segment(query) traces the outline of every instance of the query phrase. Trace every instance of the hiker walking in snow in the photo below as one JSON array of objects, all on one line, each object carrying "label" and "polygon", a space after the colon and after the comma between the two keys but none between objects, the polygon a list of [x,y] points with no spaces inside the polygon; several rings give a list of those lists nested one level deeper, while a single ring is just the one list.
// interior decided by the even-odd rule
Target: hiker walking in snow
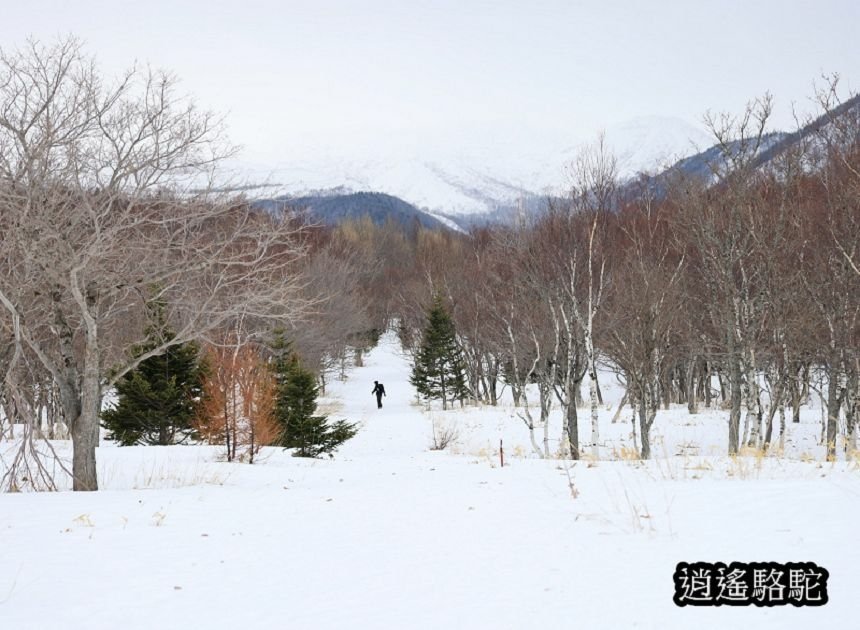
[{"label": "hiker walking in snow", "polygon": [[383,385],[377,381],[374,381],[375,385],[374,389],[372,390],[372,394],[376,394],[378,408],[382,408],[382,397],[386,395],[385,390]]}]

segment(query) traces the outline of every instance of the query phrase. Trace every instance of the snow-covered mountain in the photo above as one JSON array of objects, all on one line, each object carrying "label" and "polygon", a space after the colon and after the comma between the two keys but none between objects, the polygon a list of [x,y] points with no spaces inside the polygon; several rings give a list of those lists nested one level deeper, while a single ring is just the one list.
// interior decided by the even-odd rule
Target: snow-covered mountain
[{"label": "snow-covered mountain", "polygon": [[792,132],[776,131],[767,133],[758,140],[754,138],[735,139],[724,148],[716,145],[678,161],[671,168],[656,176],[655,181],[659,187],[661,179],[675,171],[679,171],[709,183],[715,183],[729,168],[729,154],[735,160],[747,161],[751,167],[767,172],[778,172],[780,158],[794,149],[800,149],[803,155],[804,167],[812,171],[821,167],[827,159],[828,152],[835,149],[842,150],[855,146],[860,139],[860,95],[855,95]]},{"label": "snow-covered mountain", "polygon": [[[700,152],[713,144],[714,140],[701,126],[695,126],[680,119],[668,117],[649,117],[635,119],[607,129],[605,133],[606,141],[618,160],[620,175],[625,178],[641,172],[652,173],[663,170],[684,157]],[[575,157],[576,149],[571,152],[570,158]]]},{"label": "snow-covered mountain", "polygon": [[[381,192],[396,196],[435,215],[469,219],[514,207],[524,199],[564,193],[570,186],[569,168],[579,151],[597,138],[584,139],[572,133],[518,130],[510,133],[483,129],[442,133],[398,143],[394,138],[370,147],[343,152],[334,147],[310,147],[294,151],[271,170],[256,169],[273,185],[265,194],[302,196],[332,189]],[[704,129],[677,118],[650,117],[640,118],[607,128],[605,134],[606,145],[617,155],[622,177],[645,170],[652,172],[711,145]]]}]

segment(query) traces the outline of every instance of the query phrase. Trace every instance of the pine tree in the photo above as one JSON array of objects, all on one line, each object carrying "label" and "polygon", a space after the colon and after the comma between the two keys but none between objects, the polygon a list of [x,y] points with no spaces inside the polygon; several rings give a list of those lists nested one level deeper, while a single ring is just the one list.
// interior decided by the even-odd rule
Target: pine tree
[{"label": "pine tree", "polygon": [[[163,354],[146,359],[122,377],[116,384],[118,399],[114,407],[102,413],[103,426],[110,432],[107,439],[114,439],[124,446],[139,444],[162,445],[180,443],[193,434],[192,425],[201,395],[205,368],[199,361],[199,348],[194,342],[172,346]],[[133,356],[138,357],[176,336],[166,320],[164,303],[154,302],[147,306],[152,323],[146,329],[146,342],[132,348]]]},{"label": "pine tree", "polygon": [[357,431],[356,425],[342,420],[330,424],[326,416],[316,415],[318,388],[314,374],[302,366],[299,358],[279,336],[275,343],[276,356],[273,366],[276,382],[275,416],[281,427],[280,446],[295,449],[294,456],[307,457],[317,457],[322,454],[333,452],[343,443],[353,437]]},{"label": "pine tree", "polygon": [[461,351],[457,342],[454,324],[440,296],[436,296],[428,314],[428,322],[423,334],[421,346],[416,356],[410,381],[424,399],[441,399],[443,406],[446,410],[448,401],[461,400],[468,395]]}]

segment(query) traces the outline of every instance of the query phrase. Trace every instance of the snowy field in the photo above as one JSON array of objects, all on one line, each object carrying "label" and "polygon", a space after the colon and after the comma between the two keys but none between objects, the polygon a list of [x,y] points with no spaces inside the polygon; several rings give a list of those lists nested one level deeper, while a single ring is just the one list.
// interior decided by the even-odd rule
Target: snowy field
[{"label": "snowy field", "polygon": [[[531,455],[527,432],[511,406],[428,411],[416,404],[407,362],[389,335],[344,382],[333,382],[321,407],[333,416],[360,422],[360,432],[331,459],[303,460],[270,448],[256,465],[223,463],[217,447],[117,447],[108,442],[98,450],[100,493],[0,494],[0,630],[231,628],[429,628],[652,628],[656,629],[860,627],[860,543],[860,468],[856,462],[823,463],[819,408],[805,409],[801,424],[789,424],[784,453],[778,457],[726,457],[726,412],[707,410],[690,417],[682,407],[659,412],[653,433],[654,460],[643,464],[630,458],[630,411],[612,422],[621,392],[605,378],[600,461],[540,460]],[[828,605],[818,608],[773,607],[677,608],[672,601],[675,563],[699,561],[811,561],[830,570]],[[433,425],[457,429],[457,438],[447,451],[430,451]],[[384,382],[388,395],[379,411],[371,394],[374,379]],[[556,414],[549,430],[556,447],[562,427]],[[584,409],[580,437],[587,442],[590,428]],[[505,467],[499,467],[498,441],[504,440]],[[59,452],[69,456],[68,444],[57,443]]]}]

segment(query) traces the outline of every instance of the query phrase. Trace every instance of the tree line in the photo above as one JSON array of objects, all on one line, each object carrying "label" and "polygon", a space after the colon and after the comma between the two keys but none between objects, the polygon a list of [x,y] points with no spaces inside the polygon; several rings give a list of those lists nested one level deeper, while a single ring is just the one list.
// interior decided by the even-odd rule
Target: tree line
[{"label": "tree line", "polygon": [[[70,435],[74,447],[70,473],[75,490],[97,489],[96,459],[103,396],[159,360],[183,360],[181,349],[195,343],[195,360],[205,357],[210,396],[191,395],[211,405],[207,422],[192,424],[196,435],[221,440],[234,456],[239,444],[273,441],[271,424],[237,423],[221,410],[255,400],[253,395],[229,399],[230,387],[271,394],[280,387],[273,366],[293,355],[322,391],[331,377],[343,377],[385,329],[395,326],[403,346],[417,358],[413,381],[422,396],[495,405],[508,387],[538,455],[550,456],[549,412],[561,409],[566,456],[599,455],[599,365],[612,366],[626,387],[626,402],[636,411],[640,455],[650,457],[650,430],[661,405],[726,406],[729,453],[782,444],[788,419],[797,423],[803,401],[817,394],[823,402],[822,438],[832,459],[840,439],[851,449],[856,445],[860,380],[860,152],[858,110],[839,106],[835,84],[819,95],[823,116],[813,131],[762,165],[772,104],[764,97],[738,115],[708,119],[720,153],[707,180],[677,173],[620,184],[615,160],[601,141],[582,152],[571,168],[571,194],[548,202],[546,212],[463,234],[358,219],[330,228],[302,224],[290,213],[264,213],[243,197],[226,194],[217,168],[232,152],[219,119],[178,94],[173,76],[137,69],[108,82],[74,39],[0,55],[0,439],[24,432],[10,469],[50,486],[50,473],[39,465],[37,438]],[[164,429],[156,441],[175,441],[187,434]],[[581,390],[587,384],[587,413],[580,428]],[[279,335],[289,342],[290,354],[279,348]]]},{"label": "tree line", "polygon": [[[801,404],[817,393],[823,406],[822,439],[829,459],[835,458],[840,439],[846,449],[856,449],[860,382],[860,107],[838,109],[834,86],[819,95],[823,114],[813,132],[764,164],[758,159],[768,145],[767,123],[773,107],[769,96],[754,102],[739,117],[710,117],[708,122],[720,152],[707,180],[671,173],[656,184],[650,176],[620,185],[615,161],[600,141],[585,150],[572,167],[573,191],[567,200],[552,200],[541,217],[523,217],[515,226],[480,229],[465,237],[447,233],[422,234],[415,248],[411,275],[401,289],[399,312],[402,342],[420,356],[426,308],[442,295],[456,329],[470,399],[497,405],[500,389],[509,386],[537,455],[550,456],[548,418],[554,405],[561,409],[567,454],[578,459],[587,447],[597,457],[600,438],[597,411],[601,398],[597,376],[598,361],[614,370],[626,388],[625,400],[636,412],[635,436],[642,458],[651,455],[650,433],[659,407],[682,403],[694,414],[702,406],[728,408],[728,453],[735,454],[744,446],[760,449],[783,446],[787,421],[799,422]],[[586,426],[581,427],[581,389],[587,384]]]},{"label": "tree line", "polygon": [[41,437],[71,437],[73,452],[70,473],[75,491],[98,488],[95,450],[99,442],[103,396],[150,361],[194,341],[214,358],[223,347],[270,346],[275,331],[283,330],[308,370],[322,375],[350,348],[367,346],[374,315],[362,297],[362,288],[379,268],[356,259],[343,238],[334,238],[304,226],[288,213],[275,215],[259,211],[245,198],[224,192],[223,162],[235,152],[226,139],[221,120],[179,93],[176,79],[166,72],[134,68],[115,79],[105,78],[77,40],[67,39],[48,46],[33,41],[17,51],[0,50],[0,406],[0,439],[14,437],[20,446],[6,463],[6,486],[22,482],[53,488],[52,471],[43,464]]}]

